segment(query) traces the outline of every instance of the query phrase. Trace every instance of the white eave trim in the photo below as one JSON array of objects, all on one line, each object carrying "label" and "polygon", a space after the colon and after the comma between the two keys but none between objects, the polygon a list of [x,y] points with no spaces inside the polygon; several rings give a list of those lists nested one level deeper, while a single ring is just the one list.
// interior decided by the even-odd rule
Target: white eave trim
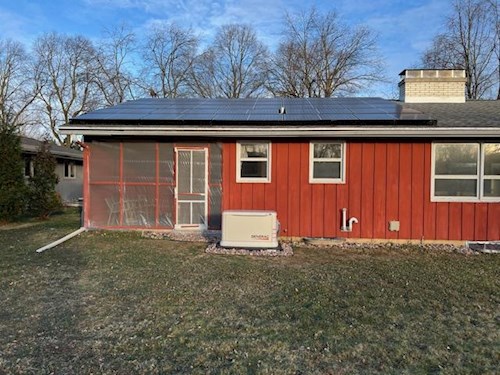
[{"label": "white eave trim", "polygon": [[209,137],[245,137],[254,136],[275,138],[286,137],[313,137],[317,136],[375,138],[419,138],[440,137],[475,138],[479,137],[488,138],[500,138],[500,128],[494,127],[414,127],[299,127],[206,127],[173,128],[146,126],[82,126],[74,125],[59,128],[62,134],[118,136],[122,135],[147,136],[186,136]]}]

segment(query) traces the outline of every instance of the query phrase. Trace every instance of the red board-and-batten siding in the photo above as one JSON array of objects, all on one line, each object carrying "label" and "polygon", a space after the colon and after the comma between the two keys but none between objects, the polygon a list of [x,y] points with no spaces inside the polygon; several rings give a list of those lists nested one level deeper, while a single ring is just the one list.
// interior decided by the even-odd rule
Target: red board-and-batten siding
[{"label": "red board-and-batten siding", "polygon": [[[500,203],[484,203],[430,202],[431,172],[431,142],[419,143],[353,142],[349,140],[346,144],[346,179],[344,184],[309,184],[309,142],[272,142],[272,174],[270,183],[236,183],[236,143],[225,143],[223,147],[223,209],[261,209],[277,211],[283,236],[294,237],[342,237],[376,239],[457,240],[500,240]],[[341,211],[344,207],[348,209],[348,217],[357,217],[360,223],[354,224],[352,233],[341,232]],[[400,232],[388,231],[388,223],[392,220],[400,220]]]}]

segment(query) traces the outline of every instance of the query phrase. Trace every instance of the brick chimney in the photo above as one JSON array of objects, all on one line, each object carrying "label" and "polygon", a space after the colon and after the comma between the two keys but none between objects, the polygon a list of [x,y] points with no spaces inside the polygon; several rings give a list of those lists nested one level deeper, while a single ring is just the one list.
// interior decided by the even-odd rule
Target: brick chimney
[{"label": "brick chimney", "polygon": [[465,70],[453,69],[405,69],[400,74],[401,80],[398,85],[400,94],[399,100],[408,103],[461,103],[465,102],[465,85],[466,81]]}]

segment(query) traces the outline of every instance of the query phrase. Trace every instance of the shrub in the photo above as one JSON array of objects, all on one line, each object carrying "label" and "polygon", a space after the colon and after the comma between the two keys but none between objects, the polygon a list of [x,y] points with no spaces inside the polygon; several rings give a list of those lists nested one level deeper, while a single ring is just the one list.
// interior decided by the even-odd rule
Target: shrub
[{"label": "shrub", "polygon": [[24,213],[26,205],[26,196],[27,190],[24,177],[20,138],[17,133],[15,128],[4,124],[0,124],[0,220],[12,221]]},{"label": "shrub", "polygon": [[58,178],[55,171],[57,163],[55,158],[50,152],[50,144],[45,140],[41,145],[33,161],[34,165],[34,175],[30,179],[29,214],[42,218],[46,218],[51,214],[62,209],[62,205],[60,197],[55,191],[55,187],[58,182]]}]

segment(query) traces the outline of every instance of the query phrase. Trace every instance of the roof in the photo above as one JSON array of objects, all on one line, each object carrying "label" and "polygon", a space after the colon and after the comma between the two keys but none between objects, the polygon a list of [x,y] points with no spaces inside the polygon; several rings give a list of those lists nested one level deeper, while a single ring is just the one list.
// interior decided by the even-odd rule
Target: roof
[{"label": "roof", "polygon": [[426,113],[436,120],[439,127],[455,127],[459,128],[470,127],[495,127],[500,129],[500,100],[477,100],[475,101],[467,101],[464,103],[402,103],[403,108],[415,110]]},{"label": "roof", "polygon": [[262,98],[240,99],[204,99],[200,98],[182,99],[151,98],[131,101],[108,108],[97,110],[72,119],[69,125],[60,128],[64,134],[99,135],[103,136],[118,135],[225,137],[315,137],[431,137],[500,137],[500,102],[487,102],[448,104],[411,104],[377,98]]},{"label": "roof", "polygon": [[[202,124],[207,125],[263,123],[272,124],[323,123],[354,123],[359,125],[370,124],[399,124],[408,123],[429,124],[433,121],[426,115],[411,109],[403,110],[399,104],[379,98],[257,98],[235,99],[213,99],[195,98],[183,99],[151,98],[125,102],[115,106],[98,110],[82,115],[71,120],[71,124],[113,123],[142,124]],[[284,113],[280,113],[280,108],[284,108]]]},{"label": "roof", "polygon": [[[59,158],[75,160],[83,160],[83,154],[81,151],[57,145],[50,143],[50,151],[55,157]],[[40,147],[43,142],[29,137],[21,136],[21,147],[23,152],[33,154],[37,153]]]}]

